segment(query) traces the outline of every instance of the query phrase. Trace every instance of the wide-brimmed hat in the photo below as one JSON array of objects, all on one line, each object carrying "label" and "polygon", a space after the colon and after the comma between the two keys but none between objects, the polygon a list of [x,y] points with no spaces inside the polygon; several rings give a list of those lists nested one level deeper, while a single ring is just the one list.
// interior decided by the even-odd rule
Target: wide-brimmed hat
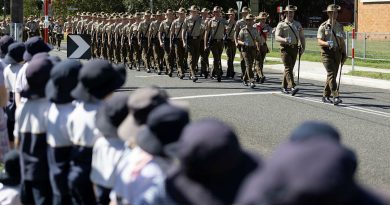
[{"label": "wide-brimmed hat", "polygon": [[243,13],[250,13],[251,11],[251,9],[247,7],[243,7],[241,11]]},{"label": "wide-brimmed hat", "polygon": [[21,183],[21,179],[20,170],[21,172],[20,163],[20,155],[18,150],[14,149],[6,153],[4,157],[4,170],[0,175],[0,183],[6,186],[11,186],[11,187],[19,185]]},{"label": "wide-brimmed hat", "polygon": [[210,10],[206,8],[202,8],[201,13],[208,13]]},{"label": "wide-brimmed hat", "polygon": [[46,92],[46,98],[52,102],[60,104],[69,103],[75,99],[71,95],[71,91],[77,86],[78,82],[78,76],[82,66],[80,62],[76,60],[69,59],[63,61],[59,63],[54,66],[50,73],[50,79],[46,85],[45,94]]},{"label": "wide-brimmed hat", "polygon": [[297,11],[298,7],[297,9],[297,6],[289,5],[287,5],[285,9],[282,11],[287,12],[293,12]]},{"label": "wide-brimmed hat", "polygon": [[327,12],[340,11],[341,10],[341,6],[334,4],[330,4],[332,5],[328,5],[326,10],[323,10],[323,12]]},{"label": "wide-brimmed hat", "polygon": [[199,10],[199,9],[196,5],[192,5],[188,10],[189,11],[194,11],[198,12]]},{"label": "wide-brimmed hat", "polygon": [[171,9],[167,9],[166,13],[164,14],[173,14],[175,12]]},{"label": "wide-brimmed hat", "polygon": [[221,12],[221,7],[217,6],[214,7],[212,12]]},{"label": "wide-brimmed hat", "polygon": [[47,52],[51,51],[51,46],[50,46],[44,42],[42,38],[35,36],[37,37],[32,37],[30,38],[25,42],[26,50],[23,57],[25,61],[30,61],[35,54],[42,52]]},{"label": "wide-brimmed hat", "polygon": [[217,120],[209,119],[205,119],[188,125],[184,130],[177,144],[177,157],[181,163],[173,167],[173,171],[168,173],[165,184],[167,192],[177,204],[207,204],[211,205],[220,204],[233,204],[235,198],[241,184],[250,173],[260,167],[260,157],[250,154],[243,150],[240,145],[237,137],[233,130],[226,124]]},{"label": "wide-brimmed hat", "polygon": [[144,127],[142,127],[137,136],[137,145],[147,152],[152,155],[165,156],[164,148],[169,145],[176,142],[179,138],[184,127],[188,124],[190,120],[188,111],[173,105],[166,103],[166,104],[156,107],[149,115],[146,123]]},{"label": "wide-brimmed hat", "polygon": [[270,16],[269,15],[267,12],[260,12],[258,16],[257,15],[256,19],[266,19]]},{"label": "wide-brimmed hat", "polygon": [[21,42],[13,42],[8,48],[8,52],[5,57],[4,60],[5,63],[8,64],[14,64],[19,63],[23,61],[23,55],[26,49],[25,46],[25,44]]},{"label": "wide-brimmed hat", "polygon": [[93,60],[85,64],[82,68],[79,75],[79,82],[77,86],[70,94],[76,99],[84,101],[89,101],[95,98],[100,100],[106,97],[106,96],[122,86],[125,82],[126,76],[126,72],[123,66],[115,66],[111,64],[106,60],[102,60]]},{"label": "wide-brimmed hat", "polygon": [[340,142],[340,135],[338,131],[333,127],[330,125],[326,123],[314,121],[309,121],[302,124],[295,129],[290,136],[290,140],[293,141],[298,142],[305,141],[305,140],[317,137],[324,137],[335,140],[335,141]]},{"label": "wide-brimmed hat", "polygon": [[146,10],[144,13],[145,17],[147,15],[152,15],[152,14],[150,10]]},{"label": "wide-brimmed hat", "polygon": [[162,11],[158,10],[155,15],[158,16],[159,16],[163,15]]},{"label": "wide-brimmed hat", "polygon": [[230,8],[226,14],[229,15],[237,14],[236,13],[236,11],[232,8]]},{"label": "wide-brimmed hat", "polygon": [[150,86],[152,87],[147,87],[138,89],[131,95],[127,103],[129,109],[129,113],[125,120],[122,123],[118,129],[118,135],[122,140],[127,141],[135,139],[141,126],[145,124],[151,111],[158,106],[168,102],[168,94],[163,90],[154,86]]},{"label": "wide-brimmed hat", "polygon": [[281,145],[271,156],[266,163],[264,169],[252,175],[243,186],[241,190],[236,204],[244,205],[255,204],[279,204],[302,205],[312,205],[313,203],[318,205],[339,204],[346,204],[351,205],[354,203],[348,203],[352,193],[356,191],[356,185],[354,181],[354,175],[356,171],[357,164],[357,160],[355,155],[352,151],[331,139],[327,138],[312,138],[300,143],[290,142]]},{"label": "wide-brimmed hat", "polygon": [[6,35],[0,38],[0,58],[4,58],[5,56],[8,52],[8,48],[13,42],[14,44],[14,39],[10,36]]},{"label": "wide-brimmed hat", "polygon": [[251,14],[250,14],[246,16],[245,19],[246,20],[254,20],[255,18],[255,16]]},{"label": "wide-brimmed hat", "polygon": [[50,78],[50,73],[53,66],[53,63],[47,58],[38,58],[40,59],[35,59],[30,61],[26,68],[26,76],[27,84],[28,86],[24,89],[22,90],[21,95],[21,96],[29,99],[33,99],[45,97],[45,90],[46,84]]},{"label": "wide-brimmed hat", "polygon": [[96,115],[96,126],[99,131],[106,137],[118,137],[117,130],[119,126],[127,116],[129,111],[127,104],[128,99],[128,95],[120,93],[116,93],[103,103],[99,108]]},{"label": "wide-brimmed hat", "polygon": [[180,10],[177,11],[177,13],[186,13],[186,9],[182,7],[178,9]]}]

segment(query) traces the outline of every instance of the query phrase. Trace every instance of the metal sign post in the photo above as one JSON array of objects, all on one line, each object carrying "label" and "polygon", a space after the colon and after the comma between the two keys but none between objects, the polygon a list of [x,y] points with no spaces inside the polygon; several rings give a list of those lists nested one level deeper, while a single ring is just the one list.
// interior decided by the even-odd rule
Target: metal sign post
[{"label": "metal sign post", "polygon": [[236,2],[238,9],[237,16],[238,14],[238,19],[240,19],[240,14],[242,5],[242,1],[236,1]]}]

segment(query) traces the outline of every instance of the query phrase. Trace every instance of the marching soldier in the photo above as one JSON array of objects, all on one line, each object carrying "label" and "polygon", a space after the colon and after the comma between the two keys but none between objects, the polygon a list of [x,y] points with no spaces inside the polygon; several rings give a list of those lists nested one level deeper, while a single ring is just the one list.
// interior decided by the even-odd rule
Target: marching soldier
[{"label": "marching soldier", "polygon": [[205,77],[207,80],[209,73],[209,62],[208,58],[209,56],[210,50],[209,48],[205,48],[204,45],[207,41],[207,39],[205,38],[205,34],[206,24],[207,26],[208,22],[210,19],[208,16],[209,11],[207,8],[203,8],[201,11],[202,24],[200,36],[200,49],[201,67],[201,76],[203,73]]},{"label": "marching soldier", "polygon": [[73,34],[73,24],[72,19],[69,15],[67,18],[67,20],[64,24],[64,28],[66,33],[68,34],[66,35]]},{"label": "marching soldier", "polygon": [[130,46],[129,45],[129,40],[128,35],[129,29],[131,25],[133,22],[133,18],[131,14],[128,14],[130,15],[124,17],[123,25],[124,23],[124,25],[120,32],[122,33],[120,42],[121,48],[121,61],[128,69],[129,67],[129,54],[128,56]]},{"label": "marching soldier", "polygon": [[103,24],[103,16],[99,14],[97,17],[97,20],[93,27],[93,33],[92,37],[94,42],[94,48],[93,50],[95,58],[100,58],[101,56],[101,49],[100,49],[102,45],[101,38],[102,34],[101,32]]},{"label": "marching soldier", "polygon": [[298,88],[295,88],[294,76],[293,71],[297,57],[298,53],[303,54],[305,49],[305,39],[303,29],[301,25],[298,21],[294,20],[294,15],[297,8],[296,6],[288,5],[284,11],[286,15],[285,21],[279,22],[276,29],[275,34],[276,41],[280,43],[281,47],[281,57],[285,67],[284,72],[282,84],[282,92],[286,94],[290,94],[294,96],[299,90]]},{"label": "marching soldier", "polygon": [[269,49],[266,42],[267,40],[268,33],[272,31],[272,27],[269,26],[266,22],[266,21],[269,16],[269,14],[265,12],[260,12],[259,16],[255,18],[260,20],[260,22],[255,24],[254,26],[257,30],[259,33],[263,43],[260,46],[260,51],[256,61],[256,82],[262,84],[264,83],[266,78],[263,71],[264,65],[264,61],[267,53],[269,53]]},{"label": "marching soldier", "polygon": [[115,61],[114,60],[114,51],[115,37],[114,30],[116,25],[117,17],[115,16],[110,19],[110,23],[108,27],[106,29],[108,36],[108,49],[107,47],[108,59],[111,62]]},{"label": "marching soldier", "polygon": [[161,75],[163,67],[163,51],[159,41],[158,35],[160,26],[162,21],[162,15],[161,11],[157,11],[155,16],[156,20],[152,22],[150,26],[149,37],[149,41],[153,50],[153,56],[155,68],[157,71],[158,75]]},{"label": "marching soldier", "polygon": [[184,59],[185,51],[183,45],[182,37],[181,33],[182,31],[185,18],[186,10],[183,8],[179,8],[178,12],[177,10],[178,16],[178,17],[180,17],[173,21],[173,25],[172,25],[170,33],[171,45],[171,49],[174,49],[176,57],[177,74],[180,79],[184,79],[185,76],[183,68],[184,68]]},{"label": "marching soldier", "polygon": [[64,29],[63,22],[61,18],[59,18],[56,23],[55,23],[53,28],[53,32],[55,36],[57,44],[57,48],[59,52],[60,50],[60,48],[61,42],[63,38],[63,33]]},{"label": "marching soldier", "polygon": [[149,49],[148,34],[150,29],[151,19],[151,12],[147,10],[144,14],[144,20],[139,24],[138,31],[138,43],[141,48],[142,52],[142,58],[144,62],[146,72],[149,73],[151,72],[151,50]]},{"label": "marching soldier", "polygon": [[321,58],[327,72],[327,78],[323,94],[322,102],[327,103],[332,103],[330,97],[332,93],[333,99],[333,104],[336,105],[343,102],[342,101],[339,96],[339,92],[337,88],[337,81],[336,81],[340,64],[340,63],[344,63],[347,57],[346,52],[344,45],[345,34],[342,25],[337,21],[338,13],[342,8],[338,5],[333,4],[328,6],[324,12],[327,12],[329,19],[320,25],[317,36],[319,45],[321,49]]},{"label": "marching soldier", "polygon": [[32,38],[31,37],[39,35],[38,32],[39,32],[38,28],[39,30],[39,24],[36,22],[34,20],[32,16],[31,15],[28,19],[28,23],[27,21],[25,28],[27,30],[28,38]]},{"label": "marching soldier", "polygon": [[111,23],[111,17],[107,16],[104,20],[104,21],[101,32],[102,36],[102,41],[101,54],[103,58],[104,59],[108,60],[108,43],[109,27]]},{"label": "marching soldier", "polygon": [[225,26],[227,25],[227,21],[223,18],[221,16],[221,12],[220,7],[216,6],[213,10],[214,17],[208,22],[206,29],[205,35],[205,39],[207,39],[207,41],[204,45],[204,47],[209,47],[213,55],[214,60],[213,65],[213,71],[210,73],[215,73],[215,74],[219,83],[220,81],[221,83],[222,75],[221,58],[223,50],[223,39],[225,31]]},{"label": "marching soldier", "polygon": [[224,41],[226,52],[228,58],[227,67],[227,72],[226,77],[229,78],[234,78],[235,73],[234,70],[234,64],[233,64],[236,52],[236,45],[234,41],[234,37],[235,31],[234,31],[236,24],[235,17],[235,13],[236,13],[234,9],[230,8],[228,11],[227,15],[229,16],[228,23],[226,26],[226,32],[224,37]]},{"label": "marching soldier", "polygon": [[125,19],[123,19],[127,17],[120,17],[117,19],[117,23],[114,29],[114,62],[118,64],[120,61],[121,63],[121,46],[122,30],[123,26],[124,28]]},{"label": "marching soldier", "polygon": [[241,13],[242,15],[242,19],[238,20],[236,24],[235,31],[235,42],[237,47],[240,52],[240,57],[241,61],[240,63],[242,74],[242,79],[244,76],[244,74],[246,70],[245,63],[245,61],[242,54],[241,47],[238,43],[237,39],[238,33],[239,35],[240,30],[246,26],[246,19],[245,21],[246,16],[250,13],[250,9],[246,7],[243,7]]},{"label": "marching soldier", "polygon": [[185,19],[183,26],[182,37],[184,47],[187,48],[188,56],[188,64],[190,67],[190,79],[195,83],[198,79],[195,74],[195,70],[198,64],[200,53],[200,42],[201,44],[200,37],[201,31],[202,21],[201,17],[198,15],[199,11],[197,7],[198,6],[193,5],[189,10],[190,11],[190,15],[189,17]]},{"label": "marching soldier", "polygon": [[130,51],[129,55],[133,56],[132,58],[133,60],[132,65],[136,66],[136,70],[139,71],[140,71],[140,65],[142,60],[141,57],[141,49],[139,44],[138,35],[138,31],[139,25],[141,22],[141,14],[137,12],[135,15],[135,23],[132,24],[130,28],[129,34],[130,38]]},{"label": "marching soldier", "polygon": [[172,77],[173,70],[174,64],[174,53],[171,48],[171,42],[170,33],[174,18],[173,10],[169,9],[166,12],[166,20],[163,21],[160,26],[159,31],[159,36],[158,34],[160,45],[164,51],[164,57],[166,65],[166,74],[170,77]]},{"label": "marching soldier", "polygon": [[241,47],[242,54],[244,58],[246,66],[246,70],[244,74],[243,75],[243,84],[248,87],[248,80],[250,83],[250,87],[253,88],[255,87],[254,75],[253,72],[252,67],[254,63],[256,57],[256,53],[259,51],[260,47],[261,39],[259,34],[255,28],[253,26],[255,17],[251,14],[250,14],[245,17],[246,22],[246,26],[240,30],[240,31],[237,37],[237,41],[238,43]]}]

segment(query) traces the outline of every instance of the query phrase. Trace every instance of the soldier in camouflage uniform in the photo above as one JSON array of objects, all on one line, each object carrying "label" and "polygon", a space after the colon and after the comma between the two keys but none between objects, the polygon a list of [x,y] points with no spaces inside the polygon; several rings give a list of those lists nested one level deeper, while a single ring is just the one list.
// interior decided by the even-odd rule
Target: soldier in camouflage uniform
[{"label": "soldier in camouflage uniform", "polygon": [[218,82],[221,82],[222,76],[221,58],[223,50],[223,39],[225,32],[225,27],[228,23],[225,19],[221,17],[221,12],[220,7],[216,6],[213,10],[214,17],[209,21],[206,27],[205,38],[209,40],[203,45],[206,47],[210,47],[210,49],[213,55],[214,60],[213,63],[213,71],[210,73],[215,73]]},{"label": "soldier in camouflage uniform", "polygon": [[103,26],[101,27],[102,41],[101,54],[103,58],[107,60],[108,58],[108,39],[109,31],[108,29],[111,23],[111,17],[107,16],[104,20]]},{"label": "soldier in camouflage uniform", "polygon": [[123,23],[124,25],[121,30],[121,34],[122,33],[120,42],[121,48],[121,63],[122,61],[124,65],[129,68],[129,61],[130,63],[129,55],[128,55],[130,47],[129,38],[128,32],[130,27],[133,22],[133,18],[131,14],[125,16]]},{"label": "soldier in camouflage uniform", "polygon": [[235,31],[235,40],[236,46],[240,52],[240,57],[241,61],[240,63],[242,75],[241,78],[243,78],[246,70],[245,62],[244,58],[242,54],[241,47],[242,46],[238,44],[237,37],[241,29],[245,27],[246,26],[246,22],[245,17],[250,13],[250,9],[246,7],[243,7],[242,10],[241,15],[242,13],[242,19],[238,20],[236,24]]},{"label": "soldier in camouflage uniform", "polygon": [[155,67],[157,70],[158,75],[161,75],[163,68],[163,49],[160,45],[159,39],[158,36],[159,30],[162,20],[162,13],[161,11],[157,11],[156,14],[156,20],[151,23],[149,34],[149,41],[153,49],[153,55],[154,63]]},{"label": "soldier in camouflage uniform", "polygon": [[146,11],[144,14],[144,20],[139,24],[138,29],[138,43],[141,48],[142,52],[142,57],[145,67],[144,67],[146,72],[149,73],[151,72],[151,51],[153,51],[149,48],[148,35],[150,29],[151,19],[151,13],[150,11]]},{"label": "soldier in camouflage uniform", "polygon": [[207,39],[204,38],[204,35],[206,27],[210,18],[208,18],[208,14],[209,10],[207,8],[203,8],[201,12],[202,22],[202,24],[200,36],[200,50],[201,68],[201,75],[204,75],[206,79],[207,77],[208,79],[209,71],[209,60],[208,60],[210,52],[210,49],[204,47],[205,42],[207,42]]},{"label": "soldier in camouflage uniform", "polygon": [[224,37],[224,41],[226,52],[227,58],[228,56],[227,67],[228,65],[226,76],[228,78],[234,78],[235,73],[234,70],[234,66],[233,64],[236,52],[236,46],[234,41],[234,37],[235,31],[234,31],[236,23],[235,18],[235,10],[231,8],[230,10],[229,8],[227,15],[229,16],[228,23],[226,26],[226,32]]},{"label": "soldier in camouflage uniform", "polygon": [[136,66],[136,70],[139,71],[140,71],[140,65],[142,60],[141,57],[141,49],[139,44],[138,33],[139,24],[141,23],[141,14],[137,12],[135,15],[135,21],[130,27],[129,32],[130,44],[130,48],[129,57],[130,55],[132,60],[133,60],[131,64],[132,66]]},{"label": "soldier in camouflage uniform", "polygon": [[39,29],[38,31],[39,27],[39,24],[36,22],[35,21],[31,15],[28,19],[28,23],[27,21],[25,28],[27,30],[28,34],[28,38],[32,38],[31,37],[39,35]]},{"label": "soldier in camouflage uniform", "polygon": [[159,31],[159,36],[158,34],[160,45],[163,49],[164,53],[164,57],[166,66],[166,73],[169,77],[173,77],[172,76],[174,64],[174,53],[171,48],[171,42],[170,33],[172,25],[174,18],[173,10],[169,9],[166,12],[166,20],[163,21],[160,26]]},{"label": "soldier in camouflage uniform", "polygon": [[95,45],[94,48],[95,57],[97,58],[101,58],[101,54],[102,40],[102,33],[103,21],[104,17],[102,15],[98,15],[97,17],[98,21],[95,24],[93,28],[94,38]]},{"label": "soldier in camouflage uniform", "polygon": [[117,23],[114,29],[114,62],[116,63],[120,63],[121,61],[121,43],[122,33],[122,29],[124,26],[125,21],[123,17],[124,16],[119,16],[118,20],[117,18]]},{"label": "soldier in camouflage uniform", "polygon": [[115,34],[114,32],[117,20],[117,17],[115,16],[110,20],[110,24],[106,29],[106,31],[108,35],[108,54],[108,60],[111,62],[115,61],[114,60],[114,50],[115,38]]},{"label": "soldier in camouflage uniform", "polygon": [[185,50],[184,50],[182,38],[181,33],[183,28],[183,24],[184,24],[186,10],[183,8],[181,8],[177,11],[179,18],[173,21],[173,26],[172,24],[170,33],[171,45],[171,49],[174,49],[176,57],[177,74],[180,79],[184,79],[185,76],[183,68],[184,68],[184,60]]},{"label": "soldier in camouflage uniform", "polygon": [[264,61],[267,53],[269,53],[269,50],[266,42],[268,33],[272,31],[272,27],[271,27],[266,23],[266,19],[269,17],[268,13],[264,12],[260,12],[259,16],[255,18],[260,20],[260,22],[255,24],[254,26],[260,34],[260,38],[262,39],[262,43],[260,46],[260,51],[258,54],[256,61],[256,82],[260,83],[260,84],[264,83],[266,78],[264,75],[263,69],[264,65]]}]

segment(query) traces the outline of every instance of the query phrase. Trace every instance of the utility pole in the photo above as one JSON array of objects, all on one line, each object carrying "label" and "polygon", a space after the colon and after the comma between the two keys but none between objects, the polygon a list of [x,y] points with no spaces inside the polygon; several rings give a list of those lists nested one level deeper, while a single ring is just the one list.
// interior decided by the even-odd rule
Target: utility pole
[{"label": "utility pole", "polygon": [[358,0],[354,0],[354,27],[356,32],[358,32],[358,2],[359,2]]},{"label": "utility pole", "polygon": [[18,41],[20,42],[24,39],[22,38],[23,30],[23,0],[11,0],[11,22],[10,26],[11,36],[15,39],[13,40]]}]

